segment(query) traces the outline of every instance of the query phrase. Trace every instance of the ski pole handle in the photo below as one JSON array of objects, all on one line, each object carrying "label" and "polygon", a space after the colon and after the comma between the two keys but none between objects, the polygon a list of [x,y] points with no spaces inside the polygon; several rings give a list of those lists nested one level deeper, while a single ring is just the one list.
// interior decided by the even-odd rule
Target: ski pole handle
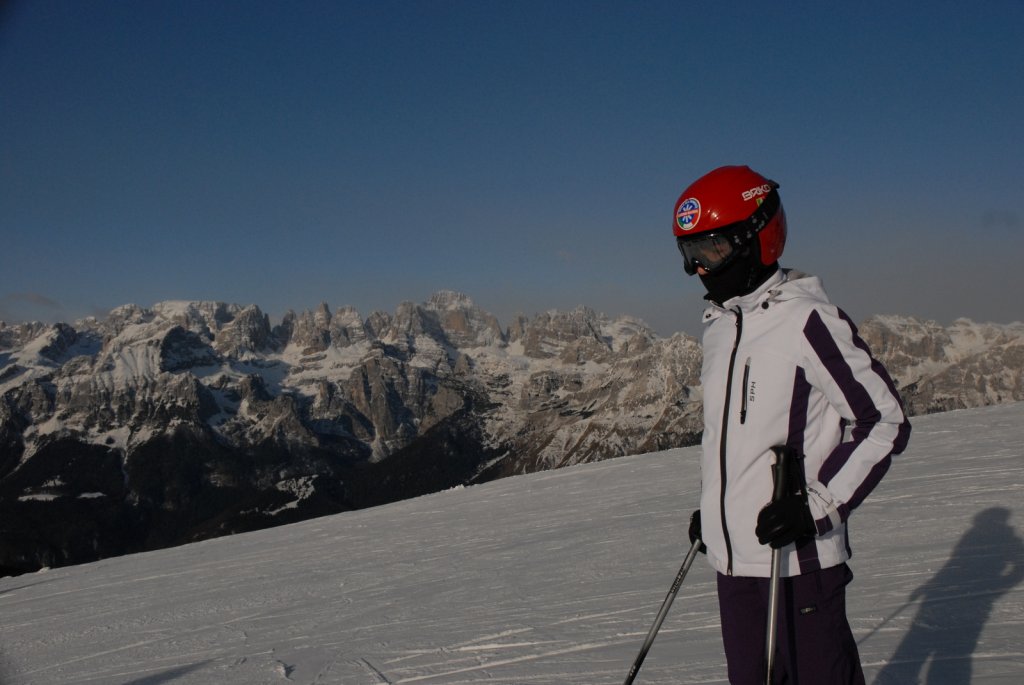
[{"label": "ski pole handle", "polygon": [[774,446],[771,448],[775,455],[775,460],[772,467],[773,485],[773,490],[772,501],[775,502],[785,497],[788,487],[790,461],[792,457],[792,451],[788,448],[784,446]]}]

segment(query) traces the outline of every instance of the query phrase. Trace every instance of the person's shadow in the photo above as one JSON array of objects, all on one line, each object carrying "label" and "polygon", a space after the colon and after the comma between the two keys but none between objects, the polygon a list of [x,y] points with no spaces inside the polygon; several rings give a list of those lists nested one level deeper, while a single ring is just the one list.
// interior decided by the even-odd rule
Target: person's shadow
[{"label": "person's shadow", "polygon": [[[958,542],[945,566],[934,576],[911,594],[908,603],[920,600],[920,607],[910,629],[885,667],[878,674],[873,685],[902,685],[925,682],[929,685],[970,685],[972,672],[972,655],[995,602],[1024,579],[1024,543],[1009,523],[1010,509],[993,507],[976,514],[972,526]],[[922,671],[931,660],[926,681],[921,679]]]}]

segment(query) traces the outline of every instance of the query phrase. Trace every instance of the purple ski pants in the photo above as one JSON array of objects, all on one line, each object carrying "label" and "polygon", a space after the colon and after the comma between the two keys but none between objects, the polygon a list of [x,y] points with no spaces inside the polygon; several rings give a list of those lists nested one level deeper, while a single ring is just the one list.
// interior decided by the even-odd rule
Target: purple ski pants
[{"label": "purple ski pants", "polygon": [[[856,644],[846,616],[845,587],[852,579],[852,573],[846,564],[780,580],[777,643],[773,683],[777,685],[865,685]],[[769,578],[719,576],[717,584],[724,646],[728,664],[729,682],[733,685],[765,685],[765,650],[769,587]]]}]

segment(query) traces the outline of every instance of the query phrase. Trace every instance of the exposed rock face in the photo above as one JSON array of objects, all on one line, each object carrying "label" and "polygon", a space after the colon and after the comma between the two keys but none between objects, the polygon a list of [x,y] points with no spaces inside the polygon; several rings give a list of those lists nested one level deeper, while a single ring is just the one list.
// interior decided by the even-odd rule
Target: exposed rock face
[{"label": "exposed rock face", "polygon": [[273,336],[267,315],[261,312],[259,308],[253,305],[243,309],[233,318],[225,322],[216,333],[213,346],[218,354],[241,359],[275,350],[277,342]]},{"label": "exposed rock face", "polygon": [[[200,539],[374,504],[492,478],[695,443],[702,427],[699,342],[686,334],[659,339],[642,322],[627,317],[611,320],[587,308],[516,318],[506,330],[464,295],[444,290],[421,304],[406,301],[393,313],[373,312],[365,319],[351,307],[288,313],[275,327],[258,307],[208,302],[162,302],[148,309],[126,304],[106,317],[70,325],[0,324],[0,571],[15,572]],[[861,325],[862,334],[895,377],[912,413],[1023,399],[1024,325],[996,326],[959,321],[949,328],[905,318],[875,317]]]},{"label": "exposed rock face", "polygon": [[957,320],[948,328],[910,318],[890,317],[871,317],[860,326],[861,335],[888,369],[899,387],[908,411],[912,415],[1024,400],[1024,324],[997,325],[975,323],[966,319]]},{"label": "exposed rock face", "polygon": [[353,307],[344,307],[337,310],[332,317],[330,329],[330,337],[332,344],[338,347],[346,347],[367,341],[370,335],[358,312]]},{"label": "exposed rock face", "polygon": [[504,344],[506,337],[496,317],[474,306],[470,298],[460,293],[449,291],[443,291],[435,294],[428,302],[425,308],[436,316],[439,328],[443,331],[449,343],[456,348],[461,349]]}]

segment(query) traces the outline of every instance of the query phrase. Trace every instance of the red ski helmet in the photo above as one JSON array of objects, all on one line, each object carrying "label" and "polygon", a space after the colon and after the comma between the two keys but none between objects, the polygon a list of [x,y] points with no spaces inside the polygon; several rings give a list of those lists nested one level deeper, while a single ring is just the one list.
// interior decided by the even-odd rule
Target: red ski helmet
[{"label": "red ski helmet", "polygon": [[766,266],[775,263],[783,252],[787,231],[786,217],[778,192],[779,185],[745,166],[722,166],[706,174],[686,188],[675,203],[673,230],[688,274],[693,275],[700,265],[710,274],[720,270],[742,252],[757,237],[761,263]]}]

